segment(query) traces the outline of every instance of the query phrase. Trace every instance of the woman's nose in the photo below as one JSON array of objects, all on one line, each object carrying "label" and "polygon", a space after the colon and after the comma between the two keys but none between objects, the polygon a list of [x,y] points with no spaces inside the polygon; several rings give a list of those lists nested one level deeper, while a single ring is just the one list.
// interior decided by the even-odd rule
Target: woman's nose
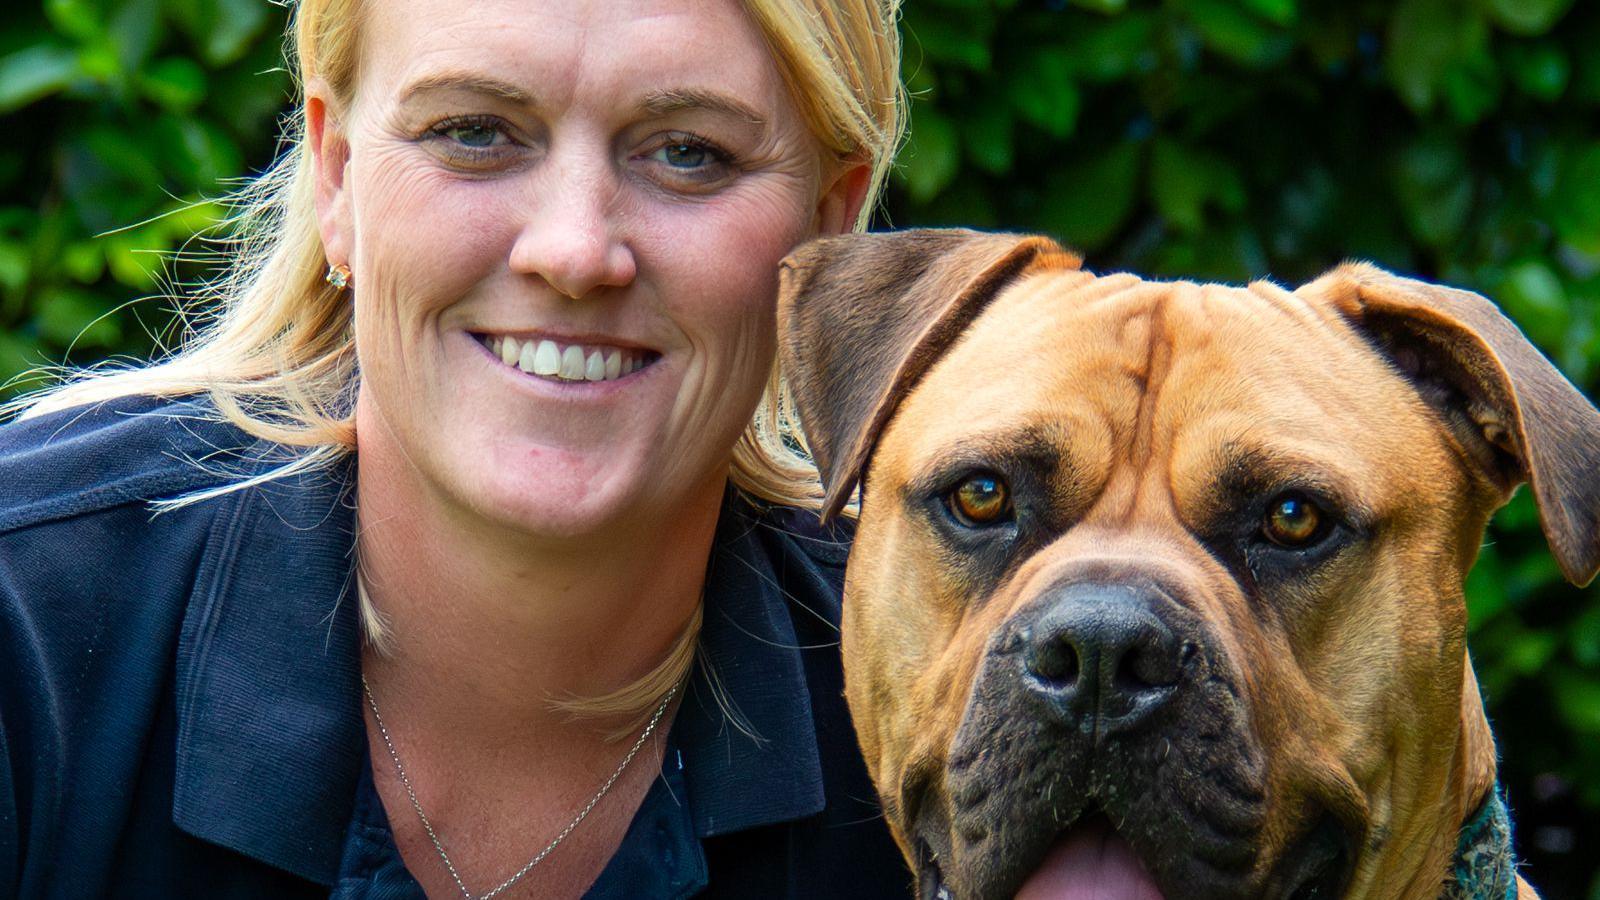
[{"label": "woman's nose", "polygon": [[553,165],[533,187],[528,217],[511,251],[510,266],[514,272],[540,277],[556,291],[575,300],[599,288],[627,286],[636,275],[636,263],[616,213],[616,190],[609,173],[593,171],[599,165]]}]

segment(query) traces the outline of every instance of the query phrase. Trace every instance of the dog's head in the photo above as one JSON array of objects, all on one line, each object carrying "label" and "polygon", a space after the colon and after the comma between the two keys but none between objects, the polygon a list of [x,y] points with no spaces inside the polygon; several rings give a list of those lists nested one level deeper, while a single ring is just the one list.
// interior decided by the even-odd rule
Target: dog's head
[{"label": "dog's head", "polygon": [[1489,516],[1521,481],[1531,481],[1552,549],[1569,579],[1585,584],[1600,564],[1600,416],[1484,298],[1349,264],[1292,293],[1267,282],[1241,288],[1093,275],[1048,239],[960,231],[916,231],[813,241],[784,263],[781,350],[833,514],[863,485],[860,525],[847,576],[843,634],[847,691],[869,769],[925,896],[995,897],[1069,890],[1089,867],[1128,897],[1312,897],[1435,894],[1459,825],[1494,782],[1494,752],[1466,653],[1463,585]]}]

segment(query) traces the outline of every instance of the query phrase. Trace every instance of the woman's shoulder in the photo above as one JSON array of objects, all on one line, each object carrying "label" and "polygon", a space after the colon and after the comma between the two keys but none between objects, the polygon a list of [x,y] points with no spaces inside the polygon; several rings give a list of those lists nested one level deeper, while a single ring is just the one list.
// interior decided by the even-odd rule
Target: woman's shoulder
[{"label": "woman's shoulder", "polygon": [[215,486],[237,477],[238,461],[248,458],[252,440],[239,429],[221,420],[212,406],[202,399],[130,396],[54,411],[0,425],[0,533],[127,504],[177,496]]},{"label": "woman's shoulder", "polygon": [[843,570],[854,534],[855,520],[840,515],[824,523],[815,509],[783,505],[747,498],[746,503],[750,515],[760,529],[790,552],[804,557],[820,565]]}]

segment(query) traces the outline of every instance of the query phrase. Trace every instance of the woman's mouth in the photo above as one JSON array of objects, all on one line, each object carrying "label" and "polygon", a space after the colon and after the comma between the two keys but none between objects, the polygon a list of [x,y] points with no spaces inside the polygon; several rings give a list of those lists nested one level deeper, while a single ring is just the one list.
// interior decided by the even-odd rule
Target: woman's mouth
[{"label": "woman's mouth", "polygon": [[520,338],[509,335],[473,334],[474,338],[503,364],[529,375],[556,382],[597,382],[618,380],[653,363],[661,355],[652,351],[596,344],[567,343],[547,338]]}]

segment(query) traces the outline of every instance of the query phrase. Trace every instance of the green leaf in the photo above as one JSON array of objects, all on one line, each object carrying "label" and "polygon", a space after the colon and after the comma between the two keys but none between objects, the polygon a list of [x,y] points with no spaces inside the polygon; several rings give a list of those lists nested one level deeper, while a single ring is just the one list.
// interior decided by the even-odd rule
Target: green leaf
[{"label": "green leaf", "polygon": [[169,14],[200,49],[201,60],[210,68],[219,68],[237,62],[247,54],[267,24],[275,18],[267,0],[165,0]]},{"label": "green leaf", "polygon": [[1560,278],[1543,259],[1528,259],[1517,263],[1508,269],[1492,295],[1506,312],[1534,341],[1547,347],[1558,347],[1569,326],[1570,316],[1567,294]]},{"label": "green leaf", "polygon": [[31,343],[14,334],[0,330],[0,389],[17,376],[39,364],[41,360],[40,355]]},{"label": "green leaf", "polygon": [[1558,188],[1551,197],[1551,218],[1558,234],[1564,242],[1592,256],[1600,256],[1600,143],[1589,143],[1568,149],[1563,155],[1556,181]]},{"label": "green leaf", "polygon": [[1070,137],[1076,126],[1082,99],[1072,77],[1071,62],[1061,48],[1039,48],[1022,55],[1010,71],[1008,90],[1013,107],[1022,119],[1039,127],[1052,136],[1059,138]]},{"label": "green leaf", "polygon": [[122,338],[122,331],[117,321],[109,316],[105,304],[98,296],[78,289],[58,288],[45,293],[41,298],[36,321],[40,335],[62,347],[77,346],[99,348],[115,346]]},{"label": "green leaf", "polygon": [[918,4],[908,4],[905,8],[902,26],[908,44],[918,45],[929,60],[977,70],[988,70],[991,62],[989,40],[993,27],[993,15],[986,9],[982,15],[938,15],[927,11],[925,6]]},{"label": "green leaf", "polygon": [[61,254],[60,263],[63,271],[70,278],[81,283],[92,284],[102,276],[105,266],[103,249],[98,242],[87,240],[68,245]]},{"label": "green leaf", "polygon": [[1569,667],[1561,667],[1550,681],[1554,689],[1557,708],[1568,727],[1578,732],[1586,734],[1600,734],[1600,678]]},{"label": "green leaf", "polygon": [[107,263],[114,278],[123,285],[140,290],[147,290],[154,286],[157,278],[164,269],[165,255],[170,247],[156,228],[146,227],[114,233],[105,239],[105,254]]},{"label": "green leaf", "polygon": [[1580,614],[1569,629],[1569,644],[1573,660],[1582,666],[1591,670],[1600,671],[1600,606],[1592,606]]},{"label": "green leaf", "polygon": [[1481,13],[1476,7],[1453,0],[1403,0],[1390,21],[1385,57],[1386,68],[1391,82],[1403,101],[1414,110],[1423,111],[1431,108],[1445,74],[1456,61],[1483,49],[1487,40],[1487,29]]},{"label": "green leaf", "polygon": [[1442,247],[1454,240],[1464,226],[1473,196],[1473,185],[1462,147],[1448,136],[1436,135],[1416,142],[1402,152],[1396,172],[1395,191],[1408,227],[1415,237],[1429,246]]},{"label": "green leaf", "polygon": [[59,91],[70,85],[79,73],[76,53],[68,47],[52,44],[37,44],[0,58],[0,114],[12,112]]},{"label": "green leaf", "polygon": [[51,24],[58,32],[79,42],[87,42],[102,36],[104,29],[104,16],[100,5],[90,0],[45,0],[43,8]]},{"label": "green leaf", "polygon": [[1123,226],[1134,208],[1138,194],[1138,178],[1142,156],[1142,145],[1130,142],[1115,145],[1096,156],[1058,169],[1047,176],[1043,197],[1043,207],[1033,217],[1039,227],[1063,240],[1068,246],[1089,250],[1099,249]]},{"label": "green leaf", "polygon": [[1239,0],[1240,5],[1273,23],[1282,26],[1290,25],[1295,21],[1297,10],[1296,0]]},{"label": "green leaf", "polygon": [[1236,172],[1220,157],[1183,146],[1167,138],[1156,141],[1152,152],[1150,185],[1151,199],[1160,213],[1181,231],[1196,232],[1205,227],[1204,205],[1208,202],[1215,202],[1232,212],[1242,208],[1245,199],[1243,186]]},{"label": "green leaf", "polygon": [[1232,0],[1188,0],[1186,6],[1189,16],[1207,47],[1221,55],[1242,65],[1253,67],[1266,67],[1281,61],[1292,51],[1294,44],[1290,34],[1265,22],[1236,5]]},{"label": "green leaf", "polygon": [[0,287],[10,291],[18,291],[29,282],[32,267],[31,254],[27,245],[19,242],[0,240]]},{"label": "green leaf", "polygon": [[1074,6],[1094,12],[1110,15],[1122,13],[1126,8],[1128,0],[1069,0]]},{"label": "green leaf", "polygon": [[1005,175],[1010,173],[1014,159],[1014,124],[1011,111],[1006,104],[997,100],[973,104],[967,107],[967,116],[962,123],[963,141],[968,157],[976,167],[992,175]]},{"label": "green leaf", "polygon": [[1519,634],[1505,649],[1504,661],[1517,673],[1524,676],[1535,675],[1548,663],[1557,647],[1559,640],[1558,635],[1551,632],[1530,630]]},{"label": "green leaf", "polygon": [[1494,109],[1500,98],[1501,86],[1500,71],[1487,50],[1483,49],[1454,61],[1443,74],[1441,85],[1448,107],[1457,121],[1467,125],[1478,122]]},{"label": "green leaf", "polygon": [[218,190],[224,180],[239,175],[243,166],[238,147],[213,123],[195,119],[166,116],[160,122],[164,150],[164,160],[169,170],[189,191],[212,192]]},{"label": "green leaf", "polygon": [[1545,34],[1572,6],[1573,0],[1487,0],[1487,6],[1496,23],[1510,33],[1528,36]]},{"label": "green leaf", "polygon": [[1492,545],[1484,547],[1466,580],[1465,589],[1468,611],[1468,631],[1474,634],[1507,608],[1510,600],[1503,589],[1504,577],[1504,568],[1499,551]]},{"label": "green leaf", "polygon": [[1505,70],[1520,90],[1531,97],[1548,102],[1557,100],[1565,90],[1571,75],[1571,63],[1561,47],[1551,44],[1525,45],[1515,44],[1507,48],[1505,58]]},{"label": "green leaf", "polygon": [[134,73],[139,71],[154,50],[157,42],[161,36],[161,21],[159,0],[121,0],[119,7],[111,18],[105,33],[112,45],[118,62],[123,72]]},{"label": "green leaf", "polygon": [[1079,79],[1096,83],[1113,82],[1127,77],[1132,73],[1152,70],[1158,65],[1157,22],[1155,15],[1144,12],[1133,12],[1101,22],[1092,22],[1064,37],[1063,44],[1069,63]]},{"label": "green leaf", "polygon": [[901,173],[912,199],[921,204],[930,200],[948,185],[958,171],[960,162],[959,139],[955,127],[945,116],[932,106],[921,104],[914,109],[908,141],[899,158]]},{"label": "green leaf", "polygon": [[206,91],[206,79],[204,71],[194,61],[181,57],[169,57],[156,62],[147,69],[139,83],[146,96],[159,105],[173,112],[189,112],[204,99]]}]

